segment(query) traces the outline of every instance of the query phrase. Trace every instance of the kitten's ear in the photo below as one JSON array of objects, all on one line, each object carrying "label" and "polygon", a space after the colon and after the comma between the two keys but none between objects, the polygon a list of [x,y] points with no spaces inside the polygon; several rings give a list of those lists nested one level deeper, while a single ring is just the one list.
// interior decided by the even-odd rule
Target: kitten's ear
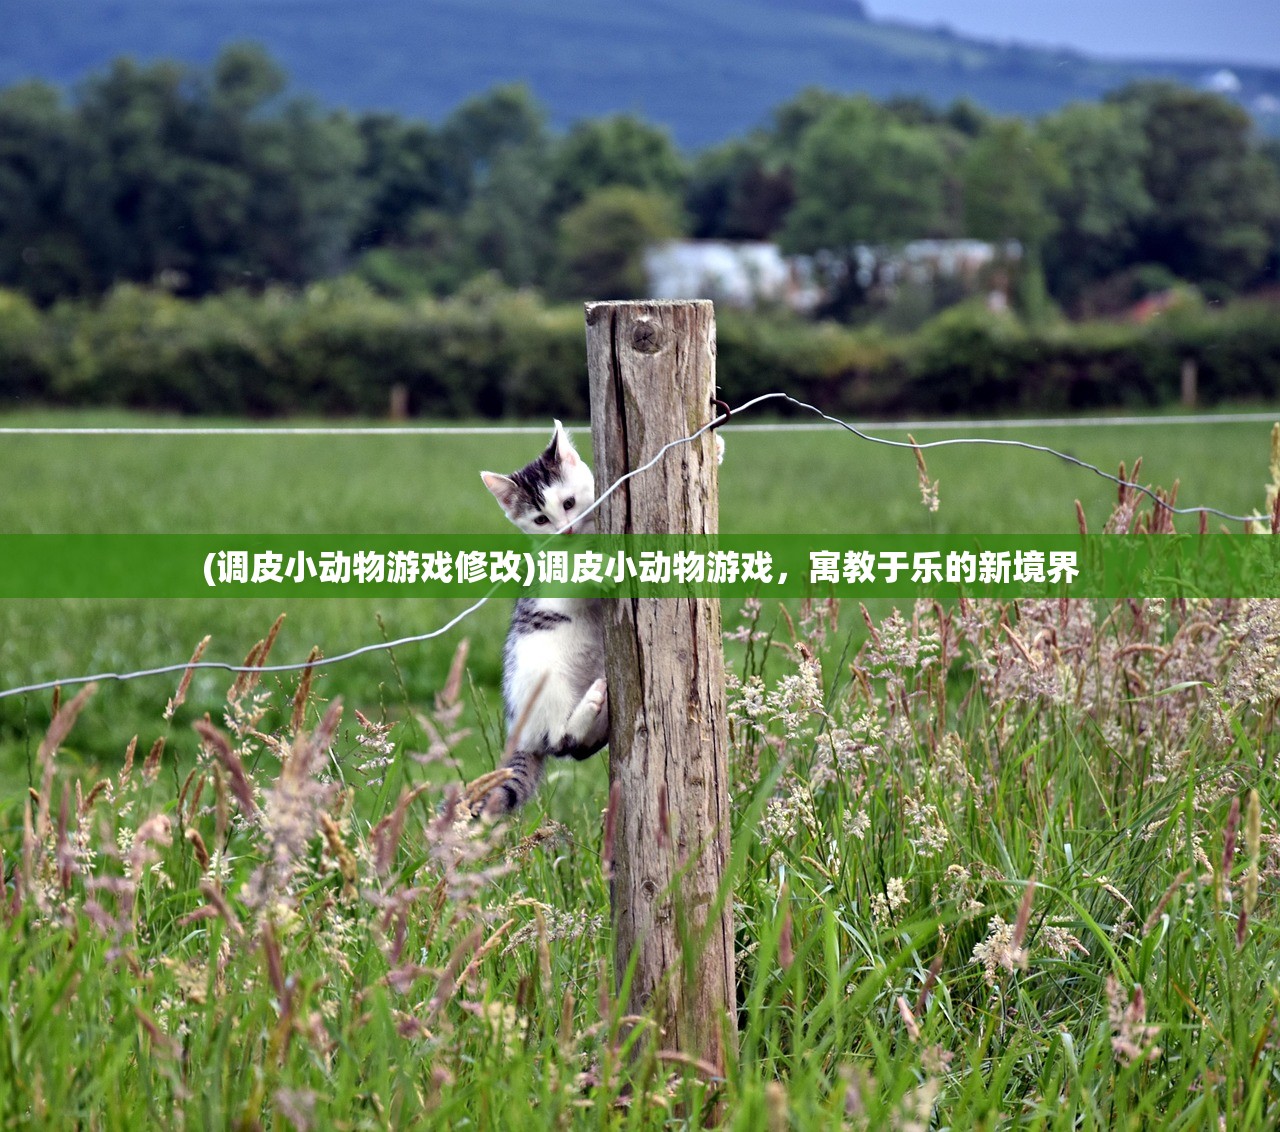
[{"label": "kitten's ear", "polygon": [[518,498],[519,490],[514,481],[508,476],[482,470],[481,475],[482,481],[498,502],[505,513],[511,516]]},{"label": "kitten's ear", "polygon": [[580,458],[560,421],[554,419],[554,428],[551,440],[546,451],[547,457],[568,467],[574,466],[580,462]]}]

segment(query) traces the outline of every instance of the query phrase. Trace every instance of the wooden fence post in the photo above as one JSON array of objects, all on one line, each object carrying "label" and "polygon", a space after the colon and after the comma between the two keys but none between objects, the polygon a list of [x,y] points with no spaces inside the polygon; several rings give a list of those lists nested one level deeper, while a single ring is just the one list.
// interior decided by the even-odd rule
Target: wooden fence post
[{"label": "wooden fence post", "polygon": [[[615,983],[619,987],[634,960],[628,1005],[633,1014],[651,1008],[662,1028],[661,1047],[699,1058],[724,1071],[726,1042],[737,1042],[732,900],[720,890],[731,851],[724,665],[719,602],[684,598],[606,600],[605,633],[610,710],[610,767],[613,876],[611,890],[615,944]],[[714,417],[715,327],[712,302],[594,302],[585,307],[594,459],[598,491],[651,458],[666,443],[689,435]],[[629,480],[600,507],[597,529],[606,533],[716,533],[718,526],[718,473],[713,435],[672,449],[652,468]]]},{"label": "wooden fence post", "polygon": [[1180,403],[1186,407],[1195,407],[1198,399],[1198,366],[1195,358],[1187,357],[1182,361],[1180,373]]}]

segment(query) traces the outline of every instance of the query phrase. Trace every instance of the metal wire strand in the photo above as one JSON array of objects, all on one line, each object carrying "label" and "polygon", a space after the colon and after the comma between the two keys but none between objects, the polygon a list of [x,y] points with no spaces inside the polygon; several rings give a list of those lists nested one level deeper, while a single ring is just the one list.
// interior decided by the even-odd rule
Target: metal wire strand
[{"label": "metal wire strand", "polygon": [[50,690],[59,686],[72,686],[105,681],[122,682],[144,677],[196,670],[213,669],[236,673],[252,672],[271,673],[298,671],[326,664],[338,663],[372,652],[429,640],[444,634],[482,606],[490,599],[491,594],[486,594],[441,627],[430,632],[367,645],[330,657],[321,657],[306,662],[257,666],[215,661],[184,662],[128,672],[108,672],[41,682],[8,689],[0,690],[0,699],[28,693]]},{"label": "metal wire strand", "polygon": [[1268,517],[1260,514],[1237,515],[1209,506],[1175,507],[1159,497],[1152,489],[1105,471],[1093,464],[1050,447],[1016,440],[980,437],[955,438],[919,443],[896,441],[869,434],[841,419],[830,415],[809,404],[784,393],[773,395],[811,412],[867,441],[893,447],[922,450],[948,446],[976,444],[1017,448],[1052,455],[1070,464],[1089,471],[1119,486],[1140,492],[1171,513],[1184,515],[1206,513],[1234,522],[1251,522],[1266,521]]},{"label": "metal wire strand", "polygon": [[[1265,515],[1235,515],[1211,506],[1174,507],[1143,485],[1109,473],[1088,462],[1052,448],[1024,441],[981,437],[954,438],[920,443],[893,440],[869,434],[856,426],[784,392],[762,394],[717,417],[688,436],[666,443],[645,463],[619,477],[572,521],[576,524],[595,511],[626,482],[657,464],[670,449],[693,442],[705,433],[764,402],[782,400],[818,416],[866,441],[891,447],[918,450],[961,445],[985,445],[1016,448],[1050,455],[1093,473],[1121,487],[1136,490],[1173,514],[1210,514],[1232,522],[1265,521]],[[432,631],[367,645],[329,657],[295,663],[255,666],[215,661],[184,662],[128,672],[110,672],[48,680],[0,690],[0,699],[94,682],[123,681],[201,669],[213,669],[234,673],[250,672],[281,673],[340,663],[368,653],[429,641],[449,631],[489,601],[497,586],[442,626]],[[541,545],[545,546],[556,535],[549,535]]]}]

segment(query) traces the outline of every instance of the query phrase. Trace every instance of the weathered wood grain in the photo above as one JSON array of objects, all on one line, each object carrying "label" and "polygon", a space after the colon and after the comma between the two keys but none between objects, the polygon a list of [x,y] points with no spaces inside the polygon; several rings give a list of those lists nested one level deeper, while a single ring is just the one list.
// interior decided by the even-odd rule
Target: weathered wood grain
[{"label": "weathered wood grain", "polygon": [[[606,643],[609,692],[611,798],[615,800],[612,891],[616,980],[620,987],[634,956],[630,1009],[652,1008],[663,1028],[662,1045],[725,1067],[725,1042],[736,1034],[732,902],[721,887],[729,856],[730,833],[724,667],[719,603],[708,599],[622,599],[606,602]],[[595,473],[598,491],[649,459],[667,442],[688,435],[712,419],[715,382],[715,323],[711,302],[613,302],[588,304],[586,314]],[[630,480],[600,508],[598,529],[607,533],[716,533],[718,524],[718,472],[712,435],[673,449],[653,468]]]}]

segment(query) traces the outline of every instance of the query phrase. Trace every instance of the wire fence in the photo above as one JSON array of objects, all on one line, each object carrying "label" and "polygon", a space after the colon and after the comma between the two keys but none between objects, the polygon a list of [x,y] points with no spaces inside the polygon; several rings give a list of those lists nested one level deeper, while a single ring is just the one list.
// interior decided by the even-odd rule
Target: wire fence
[{"label": "wire fence", "polygon": [[[626,482],[656,465],[672,449],[694,441],[708,432],[767,402],[785,402],[824,419],[825,425],[734,425],[739,430],[826,428],[844,430],[865,441],[915,452],[943,447],[980,445],[1019,449],[1050,455],[1129,490],[1136,490],[1173,515],[1204,514],[1235,522],[1266,522],[1270,518],[1261,514],[1237,515],[1209,505],[1176,507],[1152,489],[1106,471],[1093,464],[1048,446],[1015,439],[970,436],[922,442],[901,441],[871,434],[861,427],[825,412],[784,392],[762,394],[718,416],[691,434],[664,444],[650,460],[616,479],[573,521],[577,523],[595,511]],[[59,678],[0,689],[0,700],[57,688],[109,681],[123,681],[196,670],[216,670],[234,673],[285,673],[344,662],[366,654],[429,641],[447,633],[489,602],[497,586],[437,629],[392,640],[368,644],[332,656],[291,663],[269,665],[249,665],[215,661],[188,661],[126,672],[108,672]],[[0,428],[0,435],[181,435],[188,436],[263,435],[368,436],[405,435],[544,434],[546,428],[534,426],[503,426],[487,429],[463,427],[300,427],[292,428],[18,428]],[[1156,423],[1261,422],[1274,420],[1274,414],[1226,414],[1157,418]],[[1016,426],[1075,424],[1069,418],[1014,421],[963,422],[966,427],[1002,428]],[[958,427],[956,422],[912,422],[884,427],[919,429],[926,427]],[[1091,418],[1099,422],[1151,423],[1152,418]],[[561,531],[546,536],[548,542]]]},{"label": "wire fence", "polygon": [[[426,437],[543,435],[545,426],[509,425],[355,425],[295,426],[0,426],[0,437],[100,437],[104,436],[161,437],[307,436],[312,437]],[[969,419],[930,419],[883,422],[878,427],[904,431],[1006,430],[1024,428],[1081,428],[1199,426],[1218,424],[1267,423],[1275,421],[1275,413],[1251,412],[1247,413],[1206,413],[1159,416],[1100,416]],[[727,424],[725,431],[749,433],[836,431],[843,426],[835,423],[767,422]],[[864,421],[856,427],[865,429],[877,426]]]}]

